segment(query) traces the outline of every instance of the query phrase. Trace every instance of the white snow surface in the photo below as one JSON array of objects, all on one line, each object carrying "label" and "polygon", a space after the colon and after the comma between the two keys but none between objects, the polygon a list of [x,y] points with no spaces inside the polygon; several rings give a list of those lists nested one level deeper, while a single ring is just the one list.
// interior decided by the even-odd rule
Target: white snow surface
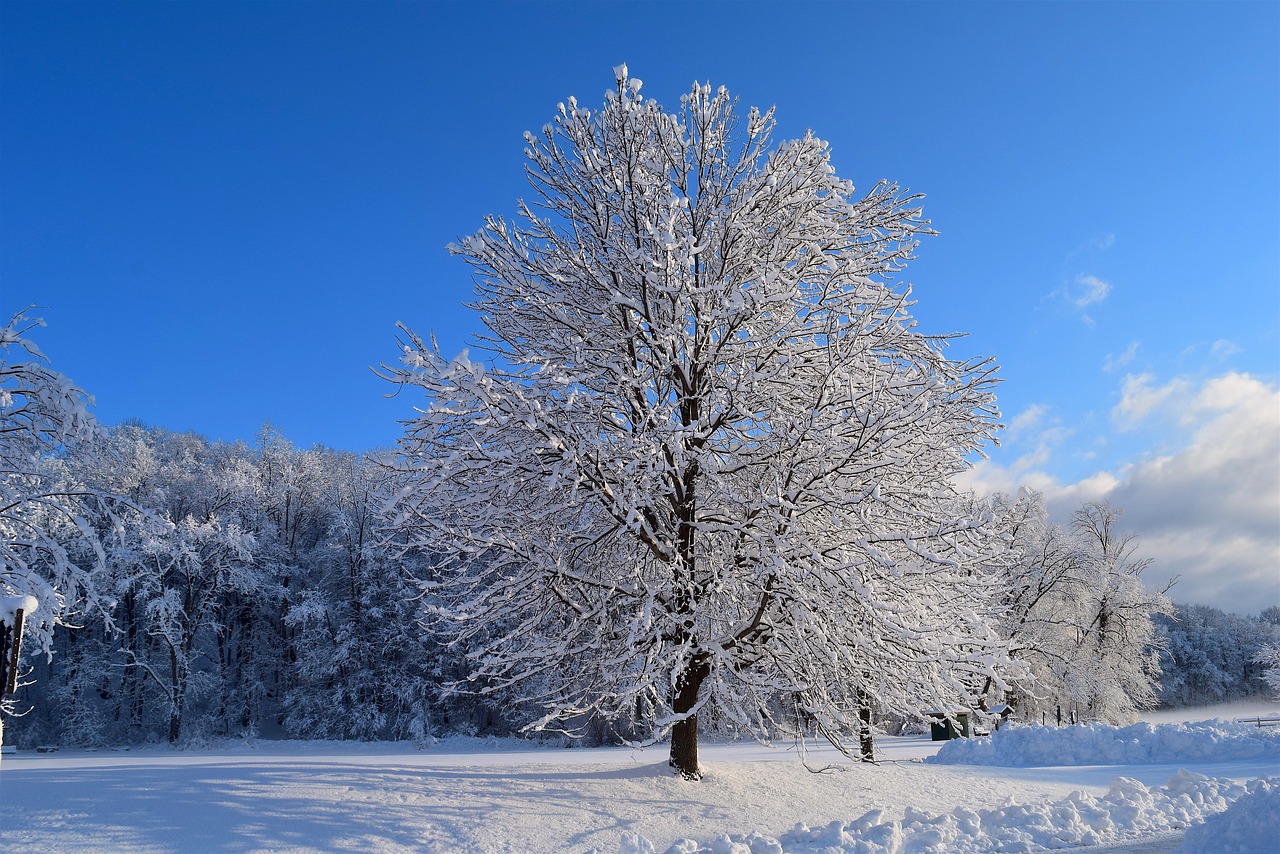
[{"label": "white snow surface", "polygon": [[1092,851],[1174,852],[1185,829],[1217,815],[1241,836],[1273,810],[1280,766],[1276,757],[1041,768],[923,764],[941,746],[922,737],[882,738],[879,766],[850,763],[828,748],[813,748],[804,756],[810,767],[833,766],[836,770],[811,774],[794,745],[704,744],[705,780],[684,782],[667,769],[665,748],[566,749],[513,740],[450,739],[418,748],[404,743],[230,742],[199,750],[144,749],[7,753],[0,769],[0,851],[49,852],[327,851],[422,852],[751,852],[919,852],[1032,851],[1107,844]]},{"label": "white snow surface", "polygon": [[[685,839],[668,848],[667,854],[782,854],[786,852],[851,852],[862,854],[980,854],[987,852],[1030,852],[1095,845],[1182,830],[1224,812],[1232,802],[1250,796],[1280,792],[1280,777],[1272,781],[1256,780],[1249,786],[1227,779],[1214,780],[1185,770],[1177,772],[1164,787],[1150,788],[1135,779],[1118,777],[1100,798],[1077,790],[1061,801],[1033,804],[1008,803],[996,809],[959,808],[941,816],[907,806],[901,820],[884,820],[884,810],[876,809],[851,822],[836,821],[813,829],[802,823],[776,839],[757,833],[741,836],[723,835],[705,846]],[[646,839],[626,837],[622,849],[625,854],[656,854],[656,849]],[[1249,812],[1238,824],[1246,825],[1254,811]]]},{"label": "white snow surface", "polygon": [[946,764],[1028,767],[1055,765],[1114,765],[1144,763],[1177,763],[1263,759],[1280,760],[1280,727],[1259,727],[1255,725],[1208,720],[1188,723],[1139,723],[1126,727],[1093,724],[1057,727],[1030,726],[1005,728],[986,737],[952,740],[926,762]]},{"label": "white snow surface", "polygon": [[1234,802],[1224,811],[1187,830],[1181,852],[1185,854],[1273,854],[1280,846],[1280,788],[1274,781],[1254,780],[1248,786],[1248,792]]},{"label": "white snow surface", "polygon": [[0,622],[13,624],[17,610],[22,610],[25,618],[37,610],[38,602],[35,597],[28,595],[2,595],[0,599]]}]

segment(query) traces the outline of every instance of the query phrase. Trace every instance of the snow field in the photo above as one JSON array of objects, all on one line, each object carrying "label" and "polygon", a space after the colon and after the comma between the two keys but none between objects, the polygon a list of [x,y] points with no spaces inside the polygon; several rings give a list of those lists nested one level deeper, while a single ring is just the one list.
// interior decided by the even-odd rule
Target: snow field
[{"label": "snow field", "polygon": [[[209,750],[146,749],[7,754],[0,770],[0,851],[130,854],[134,852],[521,852],[659,852],[970,854],[983,851],[1024,852],[1172,838],[1162,851],[1175,851],[1182,831],[1211,820],[1207,831],[1186,834],[1187,854],[1218,854],[1227,850],[1267,852],[1280,813],[1280,747],[1254,758],[1188,762],[1189,772],[1170,762],[1044,767],[921,763],[942,747],[922,737],[884,738],[880,766],[850,764],[829,748],[812,748],[804,757],[810,767],[834,766],[828,773],[809,773],[794,747],[747,744],[704,744],[705,779],[697,784],[680,780],[665,766],[665,748],[565,749],[515,740],[448,739],[418,750],[406,743],[296,742],[227,743]],[[1175,724],[1132,732],[1167,748],[1176,744]],[[1046,741],[1075,737],[1039,727],[1027,729]],[[1131,736],[1124,729],[1110,728],[1117,743]],[[1147,758],[1170,757],[1147,749]]]}]

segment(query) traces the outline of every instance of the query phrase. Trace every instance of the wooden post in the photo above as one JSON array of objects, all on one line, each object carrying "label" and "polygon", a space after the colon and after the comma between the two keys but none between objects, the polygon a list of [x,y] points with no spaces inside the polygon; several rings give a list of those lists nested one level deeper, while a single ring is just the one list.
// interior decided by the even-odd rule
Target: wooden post
[{"label": "wooden post", "polygon": [[20,608],[15,610],[13,625],[9,627],[0,621],[0,695],[9,695],[16,692],[20,649],[24,617],[24,610]]},{"label": "wooden post", "polygon": [[[6,596],[0,598],[0,608],[6,616],[0,618],[0,697],[14,693],[17,688],[20,647],[25,611],[34,611],[38,604],[34,598],[27,596],[20,597]],[[0,743],[3,743],[3,716],[0,714]],[[7,617],[11,612],[13,617]]]},{"label": "wooden post", "polygon": [[9,660],[10,628],[5,620],[0,619],[0,696],[7,695]]}]

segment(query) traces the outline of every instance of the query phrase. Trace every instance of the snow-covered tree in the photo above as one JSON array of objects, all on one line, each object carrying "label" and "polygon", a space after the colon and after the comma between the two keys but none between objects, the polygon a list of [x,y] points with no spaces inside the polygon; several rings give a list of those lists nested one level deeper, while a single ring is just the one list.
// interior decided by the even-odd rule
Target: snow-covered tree
[{"label": "snow-covered tree", "polygon": [[33,596],[40,604],[40,618],[26,625],[30,650],[46,652],[54,626],[76,613],[103,607],[103,594],[93,576],[102,566],[103,554],[91,520],[105,512],[104,496],[84,486],[65,465],[65,453],[91,441],[96,433],[88,396],[52,366],[27,334],[44,323],[19,312],[0,331],[0,595]]},{"label": "snow-covered tree", "polygon": [[264,733],[343,738],[423,737],[464,717],[470,700],[448,715],[439,707],[436,670],[443,665],[438,643],[417,630],[417,591],[407,573],[423,563],[421,555],[386,541],[378,530],[385,472],[366,458],[318,447],[301,451],[268,426],[254,444],[211,442],[202,437],[129,423],[112,428],[84,454],[79,447],[60,451],[52,461],[93,495],[112,495],[115,507],[135,508],[134,512],[85,516],[102,551],[101,560],[85,565],[101,601],[114,604],[94,619],[59,625],[52,635],[52,658],[31,658],[26,665],[33,674],[14,702],[24,712],[10,733],[25,744],[56,743],[95,745]]},{"label": "snow-covered tree", "polygon": [[[124,425],[111,431],[100,453],[91,460],[77,460],[83,477],[100,489],[113,491],[150,510],[157,525],[124,525],[104,542],[107,581],[116,604],[103,637],[81,631],[68,637],[67,709],[90,705],[76,714],[90,721],[96,695],[110,694],[120,705],[114,717],[124,725],[111,736],[131,738],[158,729],[172,742],[182,737],[197,699],[223,697],[236,679],[229,671],[242,669],[244,634],[251,629],[253,604],[269,582],[268,568],[259,557],[255,525],[257,476],[244,446],[212,444],[195,435]],[[206,720],[220,704],[216,701],[204,704]],[[98,690],[90,692],[81,680],[92,680]]]},{"label": "snow-covered tree", "polygon": [[[104,614],[113,604],[103,582],[105,556],[100,534],[120,525],[118,499],[84,485],[68,458],[74,455],[89,456],[98,434],[89,409],[91,398],[52,366],[27,334],[44,323],[19,312],[0,331],[0,599],[38,604],[38,614],[26,607],[23,648],[28,659],[51,652],[54,628],[91,614]],[[0,734],[3,730],[3,716],[13,711],[10,699],[0,702]]]},{"label": "snow-covered tree", "polygon": [[406,569],[422,562],[410,554],[394,558],[399,549],[387,543],[381,535],[381,506],[386,502],[384,469],[351,453],[325,452],[321,460],[329,479],[318,503],[328,527],[323,538],[308,555],[305,584],[285,614],[285,622],[296,634],[294,680],[285,699],[285,726],[290,732],[328,738],[424,738],[432,734],[437,706],[437,681],[429,673],[439,663],[434,642],[417,630],[417,591]]},{"label": "snow-covered tree", "polygon": [[[1074,617],[1071,603],[1081,592],[1083,560],[1079,548],[1067,531],[1050,522],[1041,493],[1023,488],[1011,502],[1003,494],[993,497],[995,515],[1002,521],[1009,548],[994,565],[999,582],[1000,632],[1009,642],[1009,654],[1027,667],[1021,678],[1010,678],[1011,687],[991,699],[1012,705],[1029,715],[1062,701],[1058,694],[1059,675],[1067,668],[1068,650],[1074,646]],[[987,694],[995,680],[989,680],[982,693]]]},{"label": "snow-covered tree", "polygon": [[1280,699],[1280,646],[1269,645],[1263,648],[1256,654],[1255,661],[1263,667],[1261,678],[1273,696]]},{"label": "snow-covered tree", "polygon": [[471,683],[495,692],[517,684],[539,712],[529,728],[568,728],[590,716],[637,717],[659,733],[671,730],[671,764],[687,777],[698,777],[697,719],[707,707],[762,732],[779,706],[797,707],[833,740],[864,727],[869,704],[952,707],[998,662],[1001,646],[985,618],[989,576],[975,570],[992,547],[982,520],[965,511],[950,482],[995,430],[992,363],[949,361],[943,339],[916,330],[908,290],[894,282],[927,227],[915,197],[886,182],[862,196],[834,173],[826,144],[811,135],[773,146],[773,110],[740,112],[726,91],[696,84],[673,113],[640,95],[641,84],[622,66],[601,110],[593,112],[570,98],[539,135],[525,135],[533,203],[521,202],[516,223],[490,216],[481,231],[451,247],[477,274],[475,307],[484,319],[488,367],[464,354],[450,360],[406,328],[402,362],[389,376],[427,392],[428,401],[401,441],[394,525],[447,554],[431,592],[436,612],[472,658]]},{"label": "snow-covered tree", "polygon": [[189,515],[176,524],[170,536],[149,542],[143,551],[153,568],[141,585],[147,630],[159,655],[130,658],[128,666],[143,668],[158,686],[167,718],[167,737],[170,742],[178,741],[189,700],[217,687],[211,672],[198,666],[208,649],[197,644],[202,634],[222,630],[223,608],[229,593],[255,594],[261,578],[253,571],[254,537],[234,523],[225,523],[214,514],[201,520]]},{"label": "snow-covered tree", "polygon": [[1280,624],[1268,621],[1265,609],[1261,617],[1232,614],[1210,606],[1177,604],[1170,615],[1157,617],[1156,626],[1162,641],[1160,700],[1162,704],[1176,707],[1202,705],[1254,697],[1266,692],[1264,654],[1266,648],[1280,646]]},{"label": "snow-covered tree", "polygon": [[1120,510],[1105,502],[1089,502],[1074,512],[1070,528],[1080,542],[1084,568],[1082,595],[1077,597],[1077,653],[1068,679],[1072,697],[1091,719],[1119,722],[1131,721],[1139,710],[1155,707],[1159,673],[1159,645],[1153,619],[1158,614],[1169,614],[1173,607],[1162,591],[1152,591],[1145,587],[1141,576],[1152,560],[1138,557],[1136,537],[1119,529]]},{"label": "snow-covered tree", "polygon": [[1137,540],[1118,529],[1119,511],[1105,503],[1088,503],[1077,509],[1067,530],[1049,521],[1040,493],[1023,489],[1013,502],[996,497],[996,515],[1004,521],[1010,549],[998,562],[1001,584],[1002,633],[1010,642],[1010,653],[1029,667],[1025,675],[1011,678],[1015,690],[1001,695],[1027,715],[1055,711],[1059,704],[1089,719],[1118,723],[1130,721],[1138,710],[1155,705],[1161,641],[1153,618],[1169,613],[1172,607],[1162,592],[1147,590],[1140,577],[1151,561],[1136,557]]}]

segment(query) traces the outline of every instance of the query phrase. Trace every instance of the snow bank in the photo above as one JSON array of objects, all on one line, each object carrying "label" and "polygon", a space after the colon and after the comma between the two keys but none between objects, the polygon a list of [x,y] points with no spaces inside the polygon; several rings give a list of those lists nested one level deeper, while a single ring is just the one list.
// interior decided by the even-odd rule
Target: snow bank
[{"label": "snow bank", "polygon": [[[851,822],[836,821],[815,829],[800,823],[777,839],[756,832],[746,835],[723,835],[704,845],[684,838],[667,849],[667,854],[780,854],[784,852],[846,854],[978,854],[982,852],[1027,852],[1104,844],[1181,830],[1223,813],[1222,820],[1240,824],[1242,839],[1253,814],[1277,815],[1274,796],[1280,789],[1280,779],[1243,784],[1229,779],[1212,779],[1182,769],[1162,788],[1148,788],[1133,778],[1117,777],[1108,793],[1097,798],[1077,790],[1060,802],[1022,805],[1011,800],[1000,808],[971,810],[963,808],[936,817],[908,806],[901,820],[884,820],[882,810],[874,810]],[[622,854],[658,854],[654,845],[643,836],[625,834],[621,846]],[[1257,794],[1273,799],[1258,806],[1251,800],[1245,805],[1246,814],[1237,821],[1226,817],[1229,804]],[[1199,854],[1210,849],[1195,849],[1187,854]]]},{"label": "snow bank", "polygon": [[1209,817],[1201,824],[1190,828],[1185,836],[1181,854],[1271,854],[1280,843],[1280,787],[1275,780],[1252,780],[1248,785],[1248,792],[1229,806],[1226,811]]},{"label": "snow bank", "polygon": [[987,737],[949,740],[935,755],[924,760],[929,763],[1025,767],[1125,764],[1168,764],[1280,758],[1280,727],[1260,728],[1256,726],[1215,721],[1159,724],[1141,723],[1122,728],[1101,724],[1049,727],[1034,726],[1004,728]]}]

